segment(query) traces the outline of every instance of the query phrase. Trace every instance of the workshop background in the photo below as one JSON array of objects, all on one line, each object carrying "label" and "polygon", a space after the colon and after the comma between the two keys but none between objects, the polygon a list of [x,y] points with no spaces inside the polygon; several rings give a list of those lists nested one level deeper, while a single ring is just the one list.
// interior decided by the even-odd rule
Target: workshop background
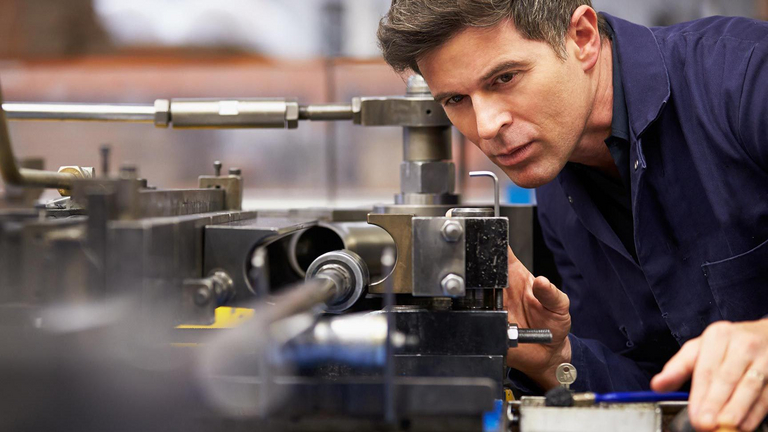
[{"label": "workshop background", "polygon": [[[396,95],[404,93],[404,81],[385,65],[377,48],[375,35],[378,22],[391,0],[230,0],[226,2],[195,0],[0,0],[0,82],[6,101],[63,102],[151,103],[158,98],[199,97],[296,97],[302,104],[347,103],[355,96]],[[134,163],[151,185],[167,188],[196,187],[198,175],[213,173],[212,161],[221,160],[226,168],[237,166],[244,172],[246,207],[352,206],[391,201],[399,188],[399,165],[402,159],[401,128],[362,128],[346,123],[302,123],[298,130],[162,130],[143,124],[11,122],[10,133],[19,158],[44,156],[48,170],[63,165],[98,166],[100,145],[109,144],[113,150],[113,165]],[[711,15],[739,15],[768,20],[768,0],[594,0],[595,8],[644,25],[664,25]],[[492,191],[485,182],[466,181],[470,170],[491,169],[504,178],[505,202],[530,202],[533,192],[516,188],[473,146],[456,133],[454,146],[459,190],[469,202],[489,201]]]}]

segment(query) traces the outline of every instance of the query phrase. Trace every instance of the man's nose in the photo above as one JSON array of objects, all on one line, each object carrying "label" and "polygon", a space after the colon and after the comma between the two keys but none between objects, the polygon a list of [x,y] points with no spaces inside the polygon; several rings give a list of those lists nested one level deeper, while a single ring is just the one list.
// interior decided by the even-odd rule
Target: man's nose
[{"label": "man's nose", "polygon": [[512,122],[512,117],[508,110],[504,109],[499,102],[488,98],[478,98],[473,101],[477,125],[477,131],[479,138],[486,140],[490,140],[495,138],[505,126],[509,126]]}]

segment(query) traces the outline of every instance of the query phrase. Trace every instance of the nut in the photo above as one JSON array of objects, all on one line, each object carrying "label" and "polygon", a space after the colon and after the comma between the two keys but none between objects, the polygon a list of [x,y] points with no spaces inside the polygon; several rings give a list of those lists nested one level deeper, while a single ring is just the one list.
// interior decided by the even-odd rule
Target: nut
[{"label": "nut", "polygon": [[446,242],[454,243],[460,240],[463,234],[463,229],[460,223],[451,220],[445,222],[441,229],[442,236]]},{"label": "nut", "polygon": [[157,99],[154,104],[155,114],[155,118],[154,123],[157,128],[167,128],[171,121],[171,101],[166,99]]},{"label": "nut", "polygon": [[401,179],[401,192],[406,193],[431,194],[453,194],[455,191],[455,165],[451,162],[436,162],[412,161],[401,163],[400,171]]},{"label": "nut", "polygon": [[[94,167],[67,166],[63,166],[59,168],[58,173],[62,173],[69,174],[78,179],[90,179],[94,177]],[[70,191],[66,189],[59,189],[60,196],[70,196]]]},{"label": "nut", "polygon": [[452,273],[443,278],[441,282],[441,286],[444,294],[450,297],[461,297],[465,295],[465,284],[464,279],[460,276]]}]

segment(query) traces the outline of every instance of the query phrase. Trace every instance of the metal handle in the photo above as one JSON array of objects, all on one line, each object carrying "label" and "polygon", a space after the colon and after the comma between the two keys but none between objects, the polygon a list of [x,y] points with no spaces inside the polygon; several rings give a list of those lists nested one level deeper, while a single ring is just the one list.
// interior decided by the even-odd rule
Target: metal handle
[{"label": "metal handle", "polygon": [[8,184],[18,186],[29,186],[46,187],[64,189],[71,189],[75,176],[68,173],[61,173],[31,169],[19,168],[16,161],[7,127],[6,116],[3,108],[1,91],[0,94],[0,173],[4,181]]},{"label": "metal handle", "polygon": [[474,171],[469,173],[470,177],[489,177],[493,179],[494,185],[494,217],[500,217],[499,191],[499,181],[497,176],[493,172],[487,171]]}]

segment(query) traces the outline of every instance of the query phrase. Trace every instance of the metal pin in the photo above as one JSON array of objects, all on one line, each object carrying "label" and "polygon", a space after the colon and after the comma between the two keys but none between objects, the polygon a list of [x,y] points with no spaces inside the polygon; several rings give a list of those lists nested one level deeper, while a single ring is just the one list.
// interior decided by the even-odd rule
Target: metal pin
[{"label": "metal pin", "polygon": [[108,144],[104,144],[100,146],[101,164],[101,168],[102,172],[101,173],[102,177],[108,177],[109,175],[110,160],[111,146]]},{"label": "metal pin", "polygon": [[215,176],[218,177],[221,175],[222,163],[219,161],[215,161],[213,165],[214,167],[215,172]]},{"label": "metal pin", "polygon": [[489,177],[493,179],[494,185],[494,216],[498,218],[500,215],[499,192],[499,181],[497,176],[493,172],[487,171],[474,171],[469,173],[470,177]]}]

